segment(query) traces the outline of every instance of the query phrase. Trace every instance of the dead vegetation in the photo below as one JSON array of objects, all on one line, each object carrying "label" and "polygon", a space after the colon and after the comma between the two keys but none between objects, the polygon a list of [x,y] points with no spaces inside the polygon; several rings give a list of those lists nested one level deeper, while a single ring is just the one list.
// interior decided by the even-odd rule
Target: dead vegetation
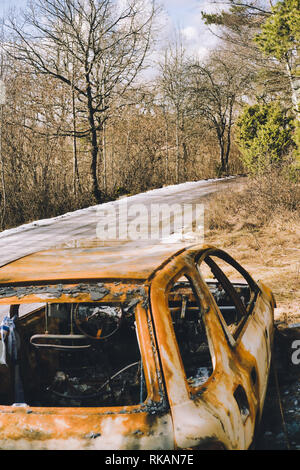
[{"label": "dead vegetation", "polygon": [[299,244],[300,234],[300,187],[298,179],[288,180],[284,172],[276,172],[243,182],[237,189],[230,188],[230,192],[217,194],[210,203],[207,213],[205,241],[228,250],[253,276],[256,280],[260,279],[272,289],[276,297],[278,307],[275,313],[275,319],[289,323],[300,322],[300,248]]}]

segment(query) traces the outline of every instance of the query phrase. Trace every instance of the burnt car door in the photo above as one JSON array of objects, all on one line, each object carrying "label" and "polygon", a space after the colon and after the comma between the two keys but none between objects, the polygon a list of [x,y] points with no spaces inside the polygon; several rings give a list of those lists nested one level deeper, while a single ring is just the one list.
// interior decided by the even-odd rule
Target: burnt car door
[{"label": "burnt car door", "polygon": [[[266,392],[271,360],[271,351],[273,339],[273,308],[260,287],[243,267],[227,254],[221,250],[208,250],[198,261],[198,268],[204,277],[209,269],[213,279],[205,279],[217,306],[220,319],[224,325],[224,330],[231,344],[236,360],[243,365],[247,356],[252,359],[246,369],[249,376],[251,388],[247,390],[238,389],[236,396],[242,416],[246,417],[249,412],[249,399],[252,394],[253,404],[256,409],[256,422],[260,419]],[[250,443],[252,430],[248,429],[246,433],[246,441]]]},{"label": "burnt car door", "polygon": [[[267,352],[263,326],[267,319],[254,318],[256,313],[259,317],[257,301],[259,297],[258,287],[254,297],[250,292],[248,302],[251,307],[247,310],[234,288],[220,269],[216,268],[209,260],[207,264],[220,279],[214,278],[210,287],[197,268],[197,261],[201,264],[207,253],[200,249],[198,257],[196,252],[191,255],[183,254],[174,259],[154,277],[151,287],[151,305],[161,359],[172,416],[176,447],[181,448],[206,449],[224,448],[233,449],[246,449],[251,444],[260,403],[265,386],[264,377],[268,368],[258,367],[257,356],[262,351],[264,364]],[[221,279],[227,294],[231,295],[229,303],[222,313],[211,291],[212,287],[216,288]],[[230,322],[224,321],[225,310],[234,318],[235,330],[230,329]]]},{"label": "burnt car door", "polygon": [[[236,449],[245,448],[245,426],[234,394],[240,383],[245,389],[247,377],[235,363],[232,350],[221,323],[207,286],[197,271],[195,264],[189,264],[183,255],[170,263],[156,275],[151,284],[151,306],[167,392],[171,409],[176,447],[183,449]],[[253,411],[249,420],[254,428]]]},{"label": "burnt car door", "polygon": [[257,360],[257,366],[252,372],[253,382],[256,375],[259,386],[259,398],[262,399],[266,390],[267,381],[271,358],[271,351],[273,336],[273,311],[270,303],[259,286],[242,266],[226,253],[220,250],[212,250],[201,256],[198,262],[198,268],[205,277],[205,272],[209,269],[214,279],[206,281],[217,305],[219,311],[234,341],[231,340],[237,350],[243,345]]}]

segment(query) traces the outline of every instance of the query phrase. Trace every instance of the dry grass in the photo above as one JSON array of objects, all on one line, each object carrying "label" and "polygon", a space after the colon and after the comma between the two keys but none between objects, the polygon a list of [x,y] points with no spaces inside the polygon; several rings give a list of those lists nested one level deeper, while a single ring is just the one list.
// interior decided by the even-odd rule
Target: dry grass
[{"label": "dry grass", "polygon": [[224,248],[246,268],[256,280],[261,280],[272,289],[275,295],[278,307],[275,312],[275,319],[291,323],[300,322],[300,188],[298,183],[287,184],[287,180],[282,181],[281,174],[279,178],[263,179],[244,183],[239,189],[226,194],[219,194],[211,200],[207,213],[205,242]]}]

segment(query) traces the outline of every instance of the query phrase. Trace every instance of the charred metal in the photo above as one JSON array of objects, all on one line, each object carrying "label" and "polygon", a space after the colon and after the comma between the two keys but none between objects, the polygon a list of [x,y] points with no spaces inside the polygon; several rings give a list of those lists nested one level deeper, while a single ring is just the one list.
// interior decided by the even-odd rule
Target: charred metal
[{"label": "charred metal", "polygon": [[[255,282],[247,271],[222,250],[207,245],[174,250],[169,246],[156,252],[154,247],[138,250],[115,249],[93,243],[90,252],[88,247],[37,253],[21,259],[0,268],[0,310],[2,314],[0,364],[0,449],[7,449],[229,449],[247,449],[251,444],[256,426],[262,414],[272,354],[273,332],[274,296],[264,284]],[[158,454],[152,454],[152,463],[177,463],[180,453],[169,461]]]},{"label": "charred metal", "polygon": [[14,287],[8,286],[4,287],[0,287],[0,298],[16,297],[20,299],[29,295],[35,295],[44,296],[45,298],[60,299],[64,295],[76,298],[79,294],[86,293],[90,295],[92,301],[96,301],[100,300],[106,296],[110,291],[105,287],[103,283],[98,283],[94,285],[80,284],[73,287],[67,287],[61,284],[55,286],[51,285],[43,286],[18,286]]}]

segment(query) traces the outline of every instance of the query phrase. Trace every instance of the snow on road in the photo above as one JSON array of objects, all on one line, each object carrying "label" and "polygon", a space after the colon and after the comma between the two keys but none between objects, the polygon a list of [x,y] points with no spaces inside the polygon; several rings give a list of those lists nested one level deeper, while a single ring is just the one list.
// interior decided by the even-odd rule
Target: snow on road
[{"label": "snow on road", "polygon": [[[6,230],[0,233],[0,267],[16,259],[37,251],[49,248],[56,245],[78,239],[99,237],[99,231],[107,222],[109,215],[120,212],[125,204],[129,215],[133,208],[133,212],[126,223],[130,224],[135,217],[134,208],[142,206],[150,210],[151,206],[162,204],[173,205],[184,205],[189,206],[202,204],[206,197],[215,192],[227,189],[236,179],[232,177],[215,180],[204,180],[165,187],[117,200],[68,213],[49,219],[40,220],[11,229]],[[171,234],[162,241],[190,242],[191,227],[181,227],[181,231]],[[182,240],[183,230],[187,236]],[[160,221],[160,225],[164,226],[164,221]]]}]

